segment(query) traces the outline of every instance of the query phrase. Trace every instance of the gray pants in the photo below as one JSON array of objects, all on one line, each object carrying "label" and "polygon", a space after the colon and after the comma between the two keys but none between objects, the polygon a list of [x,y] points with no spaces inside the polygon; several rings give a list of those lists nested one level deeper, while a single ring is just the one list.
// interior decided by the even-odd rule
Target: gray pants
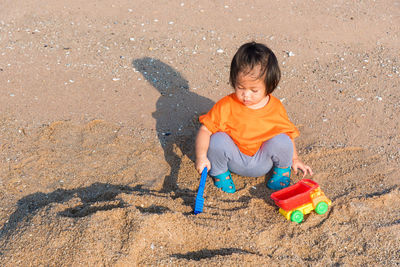
[{"label": "gray pants", "polygon": [[264,142],[255,155],[251,156],[242,153],[229,135],[223,132],[217,132],[211,136],[209,149],[208,150],[207,156],[211,163],[211,169],[209,173],[212,177],[223,173],[228,170],[242,176],[257,177],[264,175],[270,171],[273,166],[284,168],[292,165],[293,151],[293,144],[291,139],[285,134],[280,134]]}]

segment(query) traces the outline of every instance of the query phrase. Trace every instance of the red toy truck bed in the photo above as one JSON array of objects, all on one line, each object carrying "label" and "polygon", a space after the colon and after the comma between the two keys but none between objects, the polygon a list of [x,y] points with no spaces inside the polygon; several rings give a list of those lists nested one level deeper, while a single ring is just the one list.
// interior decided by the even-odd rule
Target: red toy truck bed
[{"label": "red toy truck bed", "polygon": [[310,191],[316,189],[319,185],[312,180],[308,179],[302,179],[297,183],[293,185],[283,189],[271,194],[271,198],[274,200],[276,205],[285,210],[288,211],[292,210],[304,204],[311,202]]}]

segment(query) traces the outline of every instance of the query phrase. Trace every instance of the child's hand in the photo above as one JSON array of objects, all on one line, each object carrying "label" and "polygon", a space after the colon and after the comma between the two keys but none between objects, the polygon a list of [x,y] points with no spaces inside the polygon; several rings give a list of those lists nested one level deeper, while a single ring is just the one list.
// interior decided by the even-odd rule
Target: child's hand
[{"label": "child's hand", "polygon": [[294,171],[296,175],[298,171],[299,168],[303,173],[303,179],[307,174],[308,173],[309,173],[311,177],[313,174],[311,167],[308,167],[310,166],[304,164],[303,162],[298,159],[294,159],[293,162],[292,168]]},{"label": "child's hand", "polygon": [[205,166],[206,167],[207,167],[208,172],[211,168],[211,164],[207,157],[202,157],[204,158],[197,158],[196,161],[196,170],[201,174]]}]

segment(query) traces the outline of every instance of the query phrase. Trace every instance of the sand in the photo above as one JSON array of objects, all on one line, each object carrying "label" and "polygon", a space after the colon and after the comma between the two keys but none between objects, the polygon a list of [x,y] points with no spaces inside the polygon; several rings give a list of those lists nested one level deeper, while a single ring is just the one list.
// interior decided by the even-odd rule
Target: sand
[{"label": "sand", "polygon": [[[400,149],[400,78],[400,3],[396,1],[204,1],[51,1],[45,4],[38,1],[0,0],[0,261],[2,266],[141,266],[145,265],[216,266],[400,266],[400,181],[399,177]],[[206,182],[204,212],[198,215],[192,213],[200,176],[195,170],[193,160],[195,135],[199,125],[197,118],[222,97],[232,92],[228,82],[230,60],[240,45],[251,40],[265,43],[276,53],[283,73],[280,86],[274,93],[282,102],[302,135],[296,140],[301,159],[313,168],[315,180],[333,203],[325,215],[309,214],[301,224],[287,221],[270,198],[271,191],[264,186],[269,176],[254,178],[232,175],[238,190],[234,195],[226,194],[215,188],[210,178]],[[292,184],[303,178],[292,174]]]}]

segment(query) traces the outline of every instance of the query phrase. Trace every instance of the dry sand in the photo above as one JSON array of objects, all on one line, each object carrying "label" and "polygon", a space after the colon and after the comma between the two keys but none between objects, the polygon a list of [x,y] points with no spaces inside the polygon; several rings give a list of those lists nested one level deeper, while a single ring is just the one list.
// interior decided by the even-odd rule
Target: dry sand
[{"label": "dry sand", "polygon": [[[400,60],[400,1],[143,1],[68,1],[0,0],[0,261],[2,266],[204,265],[209,266],[237,265],[272,266],[400,266],[400,189],[399,168]],[[197,118],[231,90],[227,82],[230,60],[239,46],[250,39],[265,43],[277,53],[283,74],[279,89],[274,93],[284,104],[292,120],[302,132],[296,143],[302,160],[313,167],[315,180],[334,203],[326,215],[310,213],[300,225],[285,220],[269,197],[272,192],[265,185],[266,177],[252,178],[233,176],[238,192],[232,195],[221,193],[207,179],[204,212],[196,216],[192,212],[199,179],[193,164],[193,142],[198,125]],[[302,177],[293,175],[292,184]]]}]

